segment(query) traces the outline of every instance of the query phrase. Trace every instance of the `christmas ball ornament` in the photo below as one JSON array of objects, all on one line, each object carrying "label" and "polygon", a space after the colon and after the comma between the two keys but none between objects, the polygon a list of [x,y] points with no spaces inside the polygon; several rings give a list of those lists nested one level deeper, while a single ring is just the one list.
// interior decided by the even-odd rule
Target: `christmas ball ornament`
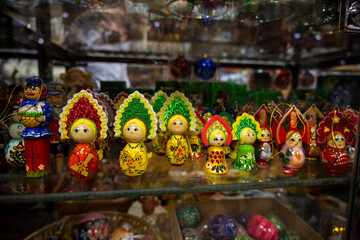
[{"label": "christmas ball ornament", "polygon": [[192,206],[179,210],[181,211],[178,211],[177,215],[179,222],[180,226],[183,228],[192,228],[196,227],[199,223],[201,219],[202,216],[200,208],[196,206]]},{"label": "christmas ball ornament", "polygon": [[280,89],[286,89],[291,83],[291,76],[288,70],[283,70],[276,76],[275,81],[275,86]]},{"label": "christmas ball ornament", "polygon": [[106,216],[100,213],[89,213],[84,216],[75,226],[73,230],[73,239],[76,240],[91,240],[89,239],[105,240],[109,239],[111,235],[111,229],[109,221]]},{"label": "christmas ball ornament", "polygon": [[286,227],[282,220],[277,217],[276,215],[272,214],[271,214],[267,216],[267,220],[268,218],[274,225],[278,231],[284,231]]},{"label": "christmas ball ornament", "polygon": [[191,72],[191,65],[189,61],[185,58],[182,56],[179,57],[175,59],[170,62],[170,71],[173,77],[178,78],[185,78],[190,76]]},{"label": "christmas ball ornament", "polygon": [[249,219],[250,215],[248,213],[244,212],[242,213],[240,213],[236,218],[237,222],[241,224],[242,226],[246,227],[247,220]]},{"label": "christmas ball ornament", "polygon": [[206,58],[202,58],[204,59],[200,59],[197,63],[196,61],[194,72],[195,70],[195,75],[202,80],[208,80],[212,78],[215,74],[216,70],[216,64],[211,60]]},{"label": "christmas ball ornament", "polygon": [[309,87],[313,85],[315,81],[315,77],[308,71],[306,69],[306,71],[301,74],[300,73],[299,80],[300,86],[305,87]]},{"label": "christmas ball ornament", "polygon": [[195,228],[186,228],[182,230],[182,232],[183,240],[199,240],[203,239],[203,237],[200,231]]},{"label": "christmas ball ornament", "polygon": [[276,228],[272,222],[263,216],[261,215],[253,215],[248,219],[247,224],[247,229],[250,236],[256,240],[277,240],[278,238],[278,232]]},{"label": "christmas ball ornament", "polygon": [[232,240],[239,232],[239,225],[234,218],[227,216],[221,215],[217,215],[211,219],[209,228],[211,236],[215,238],[216,239],[228,240]]}]

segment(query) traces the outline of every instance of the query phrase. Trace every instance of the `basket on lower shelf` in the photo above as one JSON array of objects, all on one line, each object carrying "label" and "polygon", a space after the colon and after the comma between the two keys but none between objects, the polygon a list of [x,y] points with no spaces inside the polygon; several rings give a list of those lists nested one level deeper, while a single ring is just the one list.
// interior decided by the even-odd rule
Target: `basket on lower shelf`
[{"label": "basket on lower shelf", "polygon": [[[113,230],[124,223],[129,223],[134,231],[142,234],[147,235],[153,240],[162,240],[162,238],[156,227],[150,225],[143,220],[135,216],[130,215],[125,213],[113,211],[105,211],[101,212],[98,212],[106,216],[109,221],[112,230]],[[87,214],[80,214],[78,215],[73,215],[67,216],[62,219],[58,221],[48,225],[38,230],[27,237],[23,240],[44,240],[54,235],[60,230],[63,235],[73,237],[73,229],[80,219],[84,217]]]}]

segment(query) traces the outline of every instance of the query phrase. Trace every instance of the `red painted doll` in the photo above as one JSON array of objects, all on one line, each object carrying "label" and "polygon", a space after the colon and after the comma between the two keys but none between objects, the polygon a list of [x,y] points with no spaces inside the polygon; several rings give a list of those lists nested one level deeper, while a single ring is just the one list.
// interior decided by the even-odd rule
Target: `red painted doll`
[{"label": "red painted doll", "polygon": [[322,151],[321,157],[321,161],[326,170],[331,172],[338,173],[343,172],[348,165],[349,160],[349,156],[345,148],[347,144],[348,145],[353,145],[356,138],[355,128],[352,122],[340,111],[338,107],[335,107],[319,124],[316,131],[317,135],[317,142],[318,146],[326,144]]},{"label": "red painted doll", "polygon": [[72,138],[77,143],[69,158],[69,166],[70,172],[80,180],[86,180],[95,176],[99,168],[99,162],[102,154],[99,154],[94,145],[95,140],[100,139],[105,139],[107,135],[107,117],[102,107],[89,91],[82,90],[71,99],[68,102],[60,116],[60,128],[61,138],[64,139]]}]

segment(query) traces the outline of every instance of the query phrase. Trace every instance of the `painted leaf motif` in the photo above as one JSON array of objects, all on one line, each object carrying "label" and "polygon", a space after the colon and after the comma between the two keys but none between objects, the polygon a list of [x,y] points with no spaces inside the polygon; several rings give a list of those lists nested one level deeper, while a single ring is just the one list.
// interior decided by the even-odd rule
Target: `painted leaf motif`
[{"label": "painted leaf motif", "polygon": [[285,126],[285,130],[287,133],[290,129],[290,127],[288,125],[286,128]]},{"label": "painted leaf motif", "polygon": [[284,158],[285,156],[283,152],[280,152],[279,156],[281,157],[279,158]]},{"label": "painted leaf motif", "polygon": [[288,157],[292,156],[292,154],[290,150],[288,150],[290,149],[286,150],[285,155]]},{"label": "painted leaf motif", "polygon": [[288,158],[284,158],[283,160],[283,164],[286,165],[288,165],[290,163],[290,159]]},{"label": "painted leaf motif", "polygon": [[297,127],[298,130],[301,131],[303,130],[303,125],[302,124],[298,124]]}]

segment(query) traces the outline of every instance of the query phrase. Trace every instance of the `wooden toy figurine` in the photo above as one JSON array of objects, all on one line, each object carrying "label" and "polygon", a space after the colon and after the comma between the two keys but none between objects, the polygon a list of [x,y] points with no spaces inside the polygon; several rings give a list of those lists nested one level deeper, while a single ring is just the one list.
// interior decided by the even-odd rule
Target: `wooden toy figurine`
[{"label": "wooden toy figurine", "polygon": [[128,94],[124,92],[119,92],[121,93],[118,93],[116,97],[114,99],[115,108],[118,109],[119,109],[119,108],[128,97]]},{"label": "wooden toy figurine", "polygon": [[295,105],[291,105],[285,113],[279,123],[277,127],[276,134],[276,142],[279,147],[281,147],[280,153],[279,155],[282,160],[283,164],[283,171],[285,175],[292,176],[301,169],[301,168],[305,163],[305,155],[303,145],[303,143],[309,144],[310,140],[310,127],[308,122],[306,119],[296,107]]},{"label": "wooden toy figurine", "polygon": [[334,107],[332,111],[327,115],[325,117],[319,124],[316,131],[317,135],[317,142],[318,146],[326,144],[322,151],[321,157],[320,158],[322,163],[326,170],[331,172],[338,173],[343,172],[348,165],[349,160],[349,156],[345,149],[346,145],[353,145],[356,138],[355,128],[352,122],[340,111],[338,107]]},{"label": "wooden toy figurine", "polygon": [[273,137],[275,133],[277,124],[277,120],[274,115],[272,116],[270,109],[263,104],[262,104],[254,115],[255,120],[259,122],[261,129],[261,134],[260,138],[256,141],[255,146],[255,156],[256,160],[259,165],[268,165],[271,158],[273,154]]},{"label": "wooden toy figurine", "polygon": [[186,135],[185,135],[189,128],[192,132],[196,126],[196,119],[193,107],[186,97],[180,92],[177,91],[171,94],[171,95],[164,104],[160,111],[160,127],[162,131],[168,130],[171,135],[167,142],[166,151],[166,156],[168,161],[171,165],[178,166],[183,165],[189,157],[189,145]]},{"label": "wooden toy figurine", "polygon": [[[158,126],[157,131],[155,138],[152,141],[153,150],[157,155],[164,156],[165,154],[167,141],[168,135],[166,131],[165,132],[161,131],[159,124],[160,124],[160,121],[157,122]],[[157,119],[159,119],[159,114],[160,110],[168,97],[166,93],[160,90],[161,91],[156,92],[151,100],[150,104],[152,105],[153,109],[156,113]]]},{"label": "wooden toy figurine", "polygon": [[61,139],[72,139],[77,143],[70,155],[68,164],[70,172],[80,180],[86,180],[95,176],[99,168],[99,162],[101,159],[102,153],[98,152],[94,145],[94,141],[98,139],[106,139],[108,129],[107,124],[108,120],[103,108],[93,96],[93,94],[82,89],[80,92],[75,94],[72,99],[69,99],[60,116],[60,126],[59,130],[61,134]]},{"label": "wooden toy figurine", "polygon": [[232,140],[232,136],[231,127],[227,124],[225,120],[218,115],[213,116],[204,126],[202,133],[202,139],[205,146],[210,146],[207,151],[207,158],[205,163],[203,164],[202,169],[205,173],[214,174],[224,174],[228,173],[229,169],[226,162],[225,155],[225,150],[224,146],[226,146],[230,144]]},{"label": "wooden toy figurine", "polygon": [[259,139],[261,135],[261,131],[259,123],[254,119],[254,117],[246,113],[241,114],[243,115],[237,117],[236,121],[232,124],[232,136],[233,140],[239,140],[239,145],[238,145],[236,157],[232,165],[233,167],[241,170],[250,171],[258,169],[255,159],[254,149],[253,145],[256,139]]},{"label": "wooden toy figurine", "polygon": [[317,108],[315,104],[312,104],[308,110],[303,114],[306,119],[308,120],[311,130],[311,136],[310,143],[306,148],[306,160],[312,160],[316,161],[320,155],[321,154],[321,150],[319,146],[317,145],[316,140],[316,130],[317,126],[319,123],[324,117],[320,110]]},{"label": "wooden toy figurine", "polygon": [[190,147],[190,153],[192,158],[200,158],[204,155],[202,152],[202,142],[200,137],[199,137],[202,131],[203,127],[205,123],[205,119],[196,111],[195,112],[197,121],[196,122],[196,126],[194,131],[188,131],[188,136]]},{"label": "wooden toy figurine", "polygon": [[17,167],[25,167],[26,163],[24,154],[25,148],[24,140],[21,136],[22,131],[24,130],[24,126],[20,123],[18,122],[14,122],[14,123],[10,125],[9,132],[11,138],[12,138],[8,143],[5,149],[5,158],[8,163],[12,166]]},{"label": "wooden toy figurine", "polygon": [[79,91],[85,89],[83,90],[89,89],[91,90],[98,87],[97,86],[96,82],[92,79],[92,72],[84,72],[80,69],[76,67],[71,67],[67,72],[67,73],[60,74],[60,78],[65,84],[68,92],[67,97],[68,99],[72,98],[75,93]]},{"label": "wooden toy figurine", "polygon": [[46,96],[46,87],[42,80],[37,78],[30,78],[26,80],[26,85],[24,89],[24,95],[27,100],[23,102],[20,106],[18,114],[18,119],[25,128],[21,134],[24,139],[25,145],[26,173],[26,177],[39,177],[48,175],[50,172],[50,137],[52,133],[48,127],[52,120],[54,114],[50,104],[43,100]]},{"label": "wooden toy figurine", "polygon": [[[359,112],[354,109],[348,105],[348,107],[347,105],[343,111],[343,112],[348,119],[354,124],[356,134],[358,131],[359,113]],[[346,146],[346,150],[349,155],[349,161],[348,166],[351,167],[352,167],[355,159],[355,147],[356,141],[354,141],[352,145],[348,145]]]},{"label": "wooden toy figurine", "polygon": [[152,139],[156,136],[157,124],[156,114],[147,99],[137,91],[129,95],[129,96],[120,107],[115,117],[114,130],[116,138],[121,136],[128,142],[121,152],[119,158],[121,168],[124,174],[128,176],[138,176],[143,174],[147,168],[148,162],[152,155],[152,153],[148,153],[144,143],[145,139]]}]

